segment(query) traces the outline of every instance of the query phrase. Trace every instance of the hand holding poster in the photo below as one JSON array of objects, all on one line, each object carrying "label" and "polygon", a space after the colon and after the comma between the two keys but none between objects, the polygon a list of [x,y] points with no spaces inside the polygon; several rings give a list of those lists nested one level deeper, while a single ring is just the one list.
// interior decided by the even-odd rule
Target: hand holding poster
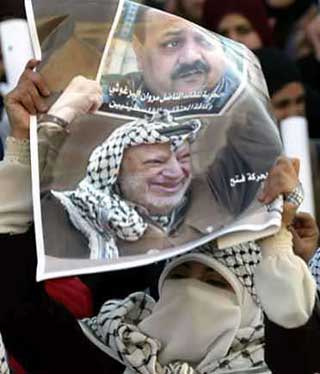
[{"label": "hand holding poster", "polygon": [[[40,46],[46,53],[40,70],[49,81],[54,92],[64,91],[48,112],[71,123],[67,130],[48,121],[39,127],[39,144],[45,144],[49,151],[45,153],[33,151],[34,197],[39,265],[38,279],[58,276],[124,268],[155,262],[185,252],[231,232],[241,232],[248,240],[275,231],[280,223],[280,206],[264,206],[257,199],[261,185],[281,150],[278,133],[267,109],[267,93],[259,65],[253,55],[241,45],[207,31],[180,18],[127,1],[120,1],[117,7],[113,7],[115,19],[110,27],[110,15],[103,23],[101,15],[84,13],[85,4],[80,2],[71,13],[54,16],[55,6],[32,0],[38,30],[35,45],[40,41],[40,31],[50,29]],[[93,46],[100,57],[98,69],[96,62],[85,73],[84,50]],[[82,78],[70,79],[79,73],[79,68],[89,79],[95,73],[103,91],[102,106],[99,84]],[[77,51],[82,59],[70,69],[70,51]],[[57,81],[56,60],[69,67]],[[35,151],[38,141],[34,127],[32,140]],[[84,38],[86,29],[96,30],[89,37]],[[105,9],[102,1],[96,3],[97,9]],[[101,38],[103,25],[107,31],[105,37]],[[244,240],[239,233],[236,242]]]}]

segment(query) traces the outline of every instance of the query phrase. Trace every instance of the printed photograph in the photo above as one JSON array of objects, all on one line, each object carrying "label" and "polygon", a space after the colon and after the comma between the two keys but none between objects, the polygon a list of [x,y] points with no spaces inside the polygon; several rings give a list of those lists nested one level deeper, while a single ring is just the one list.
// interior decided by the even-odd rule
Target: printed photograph
[{"label": "printed photograph", "polygon": [[224,38],[209,32],[190,22],[179,17],[129,1],[125,1],[119,17],[115,22],[116,26],[111,42],[107,45],[98,75],[104,91],[104,102],[100,110],[104,112],[117,114],[128,117],[142,117],[146,114],[151,114],[161,109],[167,109],[176,116],[183,117],[193,115],[219,114],[225,112],[232,104],[243,89],[247,76],[247,64],[242,48]]}]

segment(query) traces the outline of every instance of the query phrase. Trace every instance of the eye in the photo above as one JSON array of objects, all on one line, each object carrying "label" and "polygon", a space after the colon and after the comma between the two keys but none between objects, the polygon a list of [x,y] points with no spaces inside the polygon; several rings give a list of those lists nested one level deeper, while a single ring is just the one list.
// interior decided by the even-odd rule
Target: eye
[{"label": "eye", "polygon": [[184,279],[188,277],[187,271],[183,270],[185,269],[181,269],[177,268],[179,269],[174,270],[169,274],[168,278],[173,279]]},{"label": "eye", "polygon": [[283,109],[289,106],[290,105],[290,101],[289,99],[285,99],[283,100],[279,100],[278,102],[274,102],[273,104],[276,109]]},{"label": "eye", "polygon": [[181,45],[182,41],[179,39],[171,39],[173,40],[169,40],[161,44],[161,47],[164,49],[175,49],[179,47]]},{"label": "eye", "polygon": [[209,276],[206,277],[205,280],[206,283],[219,288],[226,289],[231,289],[231,285],[225,280],[224,279],[209,275]]},{"label": "eye", "polygon": [[153,165],[161,165],[165,163],[165,160],[158,158],[156,159],[149,159],[144,161],[143,164],[146,165],[152,166]]},{"label": "eye", "polygon": [[172,274],[168,277],[171,279],[183,279],[187,278],[187,276],[183,274],[175,273]]},{"label": "eye", "polygon": [[221,29],[219,32],[219,34],[225,37],[228,37],[230,31],[227,29]]},{"label": "eye", "polygon": [[189,160],[191,156],[191,154],[189,153],[185,153],[187,154],[178,155],[177,158],[178,160],[184,162]]},{"label": "eye", "polygon": [[252,27],[248,25],[240,25],[236,27],[236,32],[240,35],[246,35],[253,31]]}]

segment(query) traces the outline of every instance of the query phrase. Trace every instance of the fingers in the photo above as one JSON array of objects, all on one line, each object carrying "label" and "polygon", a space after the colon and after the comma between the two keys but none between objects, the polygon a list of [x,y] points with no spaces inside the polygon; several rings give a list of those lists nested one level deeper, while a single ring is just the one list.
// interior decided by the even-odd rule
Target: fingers
[{"label": "fingers", "polygon": [[[32,84],[37,90],[41,96],[45,96],[45,97],[50,95],[50,91],[44,79],[41,75],[40,73],[34,71],[30,68],[26,67],[26,68],[21,76],[19,80],[18,85],[25,84],[25,82],[29,82],[29,84]],[[36,66],[39,64],[31,63],[34,60],[31,60],[27,65],[27,67],[30,62],[30,66]]]},{"label": "fingers", "polygon": [[313,255],[317,247],[318,242],[319,238],[319,231],[316,222],[310,214],[302,212],[303,213],[297,213],[294,219],[292,225],[288,227],[292,233],[293,237],[294,249],[295,253],[304,259],[308,262]]},{"label": "fingers", "polygon": [[42,76],[38,73],[32,70],[39,64],[38,60],[33,59],[28,61],[26,67],[19,80],[16,88],[12,92],[7,95],[6,101],[9,112],[10,110],[10,105],[22,105],[26,109],[28,113],[33,115],[44,112],[48,110],[48,108],[43,98],[51,94]]},{"label": "fingers", "polygon": [[71,81],[67,87],[64,92],[66,93],[70,92],[71,93],[82,94],[80,93],[93,94],[98,94],[102,95],[102,89],[99,83],[93,80],[88,79],[82,76],[75,76]]},{"label": "fingers", "polygon": [[95,112],[102,104],[102,89],[99,83],[95,81],[87,79],[81,76],[74,77],[63,93],[50,109],[49,113],[59,117],[70,123],[79,115]]},{"label": "fingers", "polygon": [[94,95],[92,95],[91,100],[92,104],[90,109],[89,110],[90,113],[94,113],[95,112],[99,109],[103,102],[103,99],[102,94],[98,93]]},{"label": "fingers", "polygon": [[27,139],[29,135],[29,119],[30,115],[35,115],[39,113],[46,112],[48,108],[45,101],[45,96],[48,96],[50,93],[42,76],[38,72],[32,71],[39,63],[39,61],[32,59],[27,63],[24,71],[21,76],[15,89],[5,97],[5,104],[11,128],[11,135],[17,138]]},{"label": "fingers", "polygon": [[6,102],[9,112],[10,110],[10,105],[22,105],[26,109],[29,114],[34,115],[38,113],[42,113],[47,111],[48,107],[45,101],[43,96],[39,92],[39,91],[35,85],[33,80],[29,79],[28,77],[24,76],[24,78],[20,80],[16,88],[12,92],[8,94]]},{"label": "fingers", "polygon": [[26,92],[21,101],[26,109],[27,109],[28,113],[32,115],[36,115],[37,113],[37,108],[33,100],[31,95],[27,92]]},{"label": "fingers", "polygon": [[40,61],[35,59],[30,59],[27,63],[25,67],[25,71],[26,69],[30,70],[29,69],[33,70],[34,68],[40,64]]},{"label": "fingers", "polygon": [[312,238],[310,237],[316,238],[317,241],[319,237],[319,229],[315,220],[311,215],[307,213],[301,212],[302,213],[297,213],[293,221],[292,225],[293,227],[302,238],[307,237]]},{"label": "fingers", "polygon": [[269,204],[276,198],[281,194],[287,195],[294,190],[298,183],[298,176],[300,165],[299,159],[290,159],[284,156],[280,156],[277,160],[275,164],[271,169],[266,180],[262,191],[258,197],[259,201],[264,204]]},{"label": "fingers", "polygon": [[311,214],[304,212],[301,212],[297,213],[294,220],[293,225],[296,229],[305,228],[310,228],[317,227],[316,221],[314,219]]},{"label": "fingers", "polygon": [[294,205],[293,204],[284,202],[282,218],[282,223],[286,226],[292,225],[293,222],[296,215],[296,212],[298,208],[298,206]]},{"label": "fingers", "polygon": [[297,158],[289,158],[296,173],[296,176],[299,176],[300,168],[300,160]]},{"label": "fingers", "polygon": [[301,239],[299,235],[295,229],[294,227],[290,226],[288,228],[289,230],[292,234],[293,238],[293,242],[296,248],[299,248],[301,245]]}]

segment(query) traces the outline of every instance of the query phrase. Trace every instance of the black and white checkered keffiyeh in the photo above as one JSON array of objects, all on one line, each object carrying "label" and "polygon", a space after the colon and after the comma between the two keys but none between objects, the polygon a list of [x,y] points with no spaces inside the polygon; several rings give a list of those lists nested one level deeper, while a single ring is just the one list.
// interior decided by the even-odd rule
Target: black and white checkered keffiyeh
[{"label": "black and white checkered keffiyeh", "polygon": [[1,333],[0,335],[0,374],[10,374],[10,372],[7,360],[5,348],[2,340]]},{"label": "black and white checkered keffiyeh", "polygon": [[254,274],[256,266],[261,262],[261,250],[258,244],[253,241],[242,243],[231,247],[223,249],[218,249],[211,243],[206,244],[199,249],[199,252],[213,257],[234,273],[242,284],[247,290],[250,295],[258,302],[258,298],[254,283]]},{"label": "black and white checkered keffiyeh", "polygon": [[141,292],[129,295],[126,299],[106,302],[101,309],[97,317],[80,321],[80,325],[88,338],[103,351],[126,366],[125,374],[139,373],[144,374],[179,374],[183,373],[190,374],[224,374],[236,372],[237,369],[247,373],[254,372],[259,368],[259,373],[270,373],[264,361],[264,327],[262,323],[249,327],[239,329],[228,355],[218,360],[210,358],[210,352],[199,365],[195,368],[186,362],[172,362],[166,365],[161,365],[157,358],[161,347],[160,342],[143,334],[137,326],[141,321],[152,313],[155,302],[150,296]]},{"label": "black and white checkered keffiyeh", "polygon": [[320,248],[318,248],[316,252],[312,258],[309,263],[309,267],[316,281],[317,286],[320,291]]},{"label": "black and white checkered keffiyeh", "polygon": [[[211,374],[215,373],[224,374],[240,372],[247,373],[271,373],[264,361],[264,328],[261,310],[261,317],[251,326],[241,327],[238,331],[227,355],[219,360],[210,357],[210,352],[196,367],[186,362],[172,362],[166,365],[161,365],[157,358],[161,348],[160,342],[143,334],[138,327],[139,323],[151,314],[156,303],[150,296],[141,292],[129,295],[125,300],[113,300],[105,303],[97,317],[80,321],[80,325],[88,338],[102,350],[122,363],[127,367],[125,374],[139,373],[148,374]],[[252,275],[255,267],[259,260],[258,248],[249,243],[223,250],[219,250],[209,246],[193,251],[213,258],[236,275],[238,274],[240,283],[250,294],[254,288]],[[175,262],[178,264],[190,255],[182,255],[169,262],[161,277],[166,277]],[[237,258],[232,260],[233,255]],[[218,256],[216,252],[221,252]],[[257,303],[256,307],[260,309]]]},{"label": "black and white checkered keffiyeh", "polygon": [[[147,224],[139,214],[134,206],[120,197],[117,191],[116,185],[124,152],[127,148],[143,144],[157,144],[170,142],[173,152],[187,140],[192,139],[201,127],[200,121],[193,120],[183,124],[174,121],[168,112],[160,112],[150,118],[136,120],[118,128],[100,145],[93,151],[89,159],[86,176],[79,184],[77,189],[73,191],[62,192],[52,191],[68,211],[70,218],[75,227],[84,233],[89,240],[89,245],[92,259],[118,257],[118,252],[115,239],[119,238],[128,241],[138,240],[144,233],[147,228]],[[181,126],[188,125],[191,131],[187,132],[181,132]],[[99,243],[104,242],[103,248]]]}]

